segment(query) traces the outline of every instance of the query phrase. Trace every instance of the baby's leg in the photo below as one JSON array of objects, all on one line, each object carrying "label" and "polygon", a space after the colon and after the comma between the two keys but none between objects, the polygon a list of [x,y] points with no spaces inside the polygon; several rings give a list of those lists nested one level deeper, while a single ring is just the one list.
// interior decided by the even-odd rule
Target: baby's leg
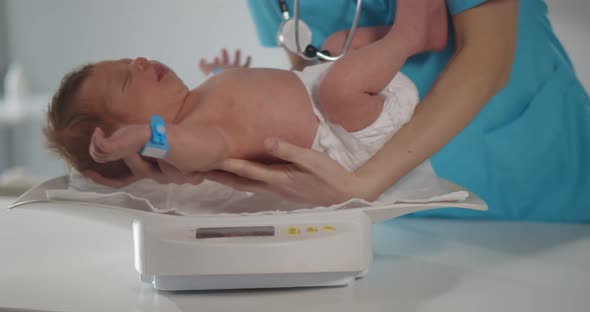
[{"label": "baby's leg", "polygon": [[370,44],[350,52],[334,63],[320,84],[318,94],[320,107],[329,121],[340,125],[348,131],[358,131],[368,126],[378,117],[381,112],[383,100],[379,94],[390,82],[400,69],[407,58],[417,53],[429,50],[435,50],[443,48],[447,38],[446,6],[443,0],[399,0],[397,10],[395,23],[389,32],[380,39]]}]

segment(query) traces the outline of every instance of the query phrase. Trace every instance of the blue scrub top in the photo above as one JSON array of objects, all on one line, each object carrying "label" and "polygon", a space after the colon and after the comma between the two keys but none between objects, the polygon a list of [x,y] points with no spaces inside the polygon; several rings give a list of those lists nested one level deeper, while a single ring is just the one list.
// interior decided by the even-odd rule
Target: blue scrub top
[{"label": "blue scrub top", "polygon": [[[541,0],[520,0],[519,5],[519,18],[516,49],[512,71],[508,85],[491,99],[477,116],[462,132],[431,158],[434,169],[439,176],[463,186],[482,197],[489,205],[489,212],[479,212],[461,209],[441,209],[416,214],[429,216],[570,222],[590,222],[590,99],[576,77],[572,64],[552,29],[547,17],[547,5]],[[350,28],[356,7],[356,1],[300,0],[300,18],[306,21],[312,31],[314,45],[320,47],[327,36],[336,31]],[[422,99],[454,52],[454,37],[451,32],[446,49],[440,52],[419,54],[409,59],[401,69],[417,86]],[[277,1],[263,0],[247,0],[262,46],[277,46],[277,30],[282,20]],[[391,25],[395,14],[395,0],[364,0],[359,26]],[[450,15],[458,14],[480,4],[486,0],[446,0]],[[294,1],[286,0],[291,13]]]}]

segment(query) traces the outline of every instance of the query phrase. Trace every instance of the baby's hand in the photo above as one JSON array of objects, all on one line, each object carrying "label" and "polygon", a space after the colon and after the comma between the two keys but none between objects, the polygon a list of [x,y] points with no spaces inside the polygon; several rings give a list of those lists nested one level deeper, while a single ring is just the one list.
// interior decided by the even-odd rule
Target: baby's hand
[{"label": "baby's hand", "polygon": [[101,128],[96,128],[92,136],[89,151],[90,155],[96,162],[101,163],[123,159],[130,155],[135,154],[141,149],[150,138],[151,134],[149,125],[129,125],[117,130],[107,139]]},{"label": "baby's hand", "polygon": [[244,63],[242,65],[241,56],[241,50],[237,49],[235,53],[235,58],[232,63],[229,57],[228,51],[225,49],[221,49],[221,58],[216,56],[213,62],[209,62],[203,58],[200,61],[199,66],[204,75],[208,75],[215,69],[219,68],[223,69],[232,68],[244,67],[246,68],[250,66],[251,56],[247,56]]}]

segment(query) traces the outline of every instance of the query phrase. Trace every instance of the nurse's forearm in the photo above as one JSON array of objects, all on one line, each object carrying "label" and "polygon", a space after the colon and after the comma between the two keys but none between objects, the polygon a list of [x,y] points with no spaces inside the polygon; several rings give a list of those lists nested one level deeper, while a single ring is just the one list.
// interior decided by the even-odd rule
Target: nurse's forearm
[{"label": "nurse's forearm", "polygon": [[443,147],[466,126],[489,100],[493,96],[507,83],[511,67],[515,44],[518,5],[516,0],[498,0],[489,2],[455,16],[454,20],[457,42],[457,46],[455,54],[430,91],[417,108],[413,117],[370,161],[355,172],[364,182],[362,193],[363,198],[373,200],[403,176]]},{"label": "nurse's forearm", "polygon": [[[320,104],[327,115],[338,115],[340,111],[353,109],[360,110],[366,107],[370,101],[366,97],[378,94],[389,84],[410,56],[427,51],[437,51],[443,49],[447,41],[447,13],[444,0],[398,0],[394,26],[361,28],[355,36],[356,46],[363,46],[351,51],[335,62],[323,79],[319,88],[318,93]],[[357,116],[360,114],[354,111],[348,116]],[[357,95],[366,95],[364,100]],[[325,111],[332,110],[332,114]],[[336,119],[348,119],[346,117]]]}]

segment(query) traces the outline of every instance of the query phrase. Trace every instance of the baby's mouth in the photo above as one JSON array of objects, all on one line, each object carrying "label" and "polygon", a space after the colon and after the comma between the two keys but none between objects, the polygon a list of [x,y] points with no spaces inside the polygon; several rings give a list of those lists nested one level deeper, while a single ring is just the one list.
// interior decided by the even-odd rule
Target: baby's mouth
[{"label": "baby's mouth", "polygon": [[155,64],[156,70],[157,80],[160,81],[162,80],[164,76],[168,73],[168,69],[164,66],[161,64],[157,63]]}]

